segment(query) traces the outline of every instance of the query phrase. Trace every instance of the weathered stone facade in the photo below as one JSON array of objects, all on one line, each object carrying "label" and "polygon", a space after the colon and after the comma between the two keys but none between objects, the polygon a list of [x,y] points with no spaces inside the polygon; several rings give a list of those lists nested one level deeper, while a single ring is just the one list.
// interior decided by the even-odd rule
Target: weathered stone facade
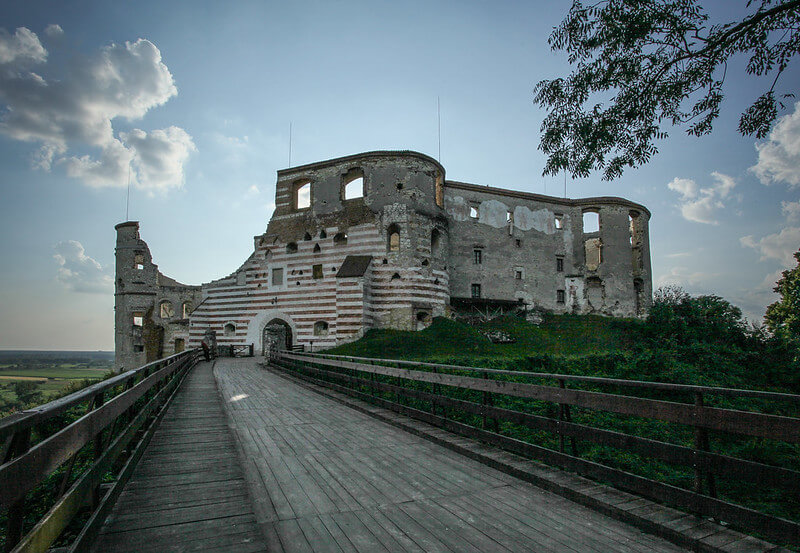
[{"label": "weathered stone facade", "polygon": [[[139,237],[137,222],[117,224],[116,336],[117,368],[131,368],[156,355],[169,355],[181,347],[197,347],[208,329],[215,330],[220,345],[253,343],[260,352],[271,342],[321,349],[357,339],[370,327],[384,327],[413,330],[427,326],[432,317],[448,314],[452,298],[461,302],[519,302],[531,309],[559,312],[596,313],[617,316],[640,316],[647,312],[652,296],[648,230],[649,211],[645,207],[620,198],[607,197],[572,200],[449,181],[441,164],[420,153],[376,151],[278,171],[276,208],[264,234],[254,237],[254,251],[244,264],[229,276],[200,286],[185,286],[159,273],[146,245]],[[596,215],[598,229],[584,228],[584,219]],[[173,311],[161,309],[165,301],[173,306]]]}]

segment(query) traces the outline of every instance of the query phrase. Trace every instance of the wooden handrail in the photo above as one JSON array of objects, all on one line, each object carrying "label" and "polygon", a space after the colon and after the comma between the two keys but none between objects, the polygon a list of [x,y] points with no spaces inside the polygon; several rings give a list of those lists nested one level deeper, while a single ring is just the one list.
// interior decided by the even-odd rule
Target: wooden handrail
[{"label": "wooden handrail", "polygon": [[[715,475],[723,474],[780,490],[800,491],[800,471],[766,464],[715,452],[709,447],[707,429],[796,443],[800,443],[800,418],[704,406],[702,393],[789,401],[795,405],[800,395],[698,386],[676,385],[594,377],[579,377],[391,360],[279,351],[272,354],[270,361],[276,368],[291,371],[300,377],[496,446],[618,486],[631,492],[705,516],[711,516],[760,533],[776,541],[800,545],[800,524],[716,497]],[[495,394],[555,403],[561,414],[567,405],[681,424],[695,429],[695,438],[691,447],[572,422],[568,417],[549,417],[497,406],[490,398]],[[575,438],[637,454],[648,458],[691,468],[695,474],[695,488],[689,490],[583,458],[577,452],[573,444],[572,455],[565,453],[564,437]],[[564,382],[569,380],[622,386],[647,387],[692,393],[690,404],[624,395],[565,388]],[[560,439],[556,450],[501,434],[497,424],[498,420],[552,433]],[[559,382],[551,386],[490,378],[508,374],[521,377],[552,378]],[[480,404],[446,392],[443,387],[482,393]],[[477,372],[482,378],[441,372],[449,370]],[[466,414],[471,424],[451,418],[454,413]],[[430,412],[419,410],[410,400],[429,405]],[[432,388],[409,386],[409,382],[432,384]],[[494,422],[494,432],[486,428],[490,419]]]},{"label": "wooden handrail", "polygon": [[[88,500],[95,508],[101,499],[98,486],[107,472],[156,412],[163,412],[163,406],[176,388],[181,378],[198,360],[199,350],[188,350],[121,374],[49,403],[0,421],[2,432],[8,436],[8,445],[0,462],[0,509],[8,509],[8,530],[6,534],[6,551],[23,552],[44,552]],[[21,532],[27,494],[67,461],[68,470],[63,480],[56,503],[23,539]],[[86,413],[36,444],[30,445],[31,431],[36,425],[63,413],[68,409],[85,402],[90,402]],[[68,490],[64,489],[74,462],[82,448],[92,443],[94,450],[94,462]],[[124,384],[125,389],[113,397],[106,397],[106,392]]]},{"label": "wooden handrail", "polygon": [[440,370],[476,371],[485,374],[501,374],[546,379],[562,380],[619,386],[646,388],[655,390],[694,393],[698,392],[733,397],[744,397],[784,401],[800,403],[800,395],[769,391],[670,383],[649,381],[631,380],[589,376],[495,369],[414,361],[361,357],[316,353],[307,353],[293,352],[291,353],[317,358],[345,359],[382,364],[397,364],[409,366],[424,367]]}]

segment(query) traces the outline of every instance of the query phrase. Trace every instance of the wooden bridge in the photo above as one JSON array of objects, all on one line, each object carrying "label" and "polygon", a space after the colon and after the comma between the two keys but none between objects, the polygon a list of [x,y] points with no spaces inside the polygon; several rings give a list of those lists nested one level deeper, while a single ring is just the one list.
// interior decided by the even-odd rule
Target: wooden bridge
[{"label": "wooden bridge", "polygon": [[[585,552],[705,551],[750,552],[785,551],[774,543],[800,547],[799,524],[716,496],[718,477],[726,473],[792,492],[800,489],[800,472],[712,452],[711,432],[741,433],[793,444],[800,442],[800,419],[782,414],[748,412],[703,404],[712,396],[747,397],[797,408],[800,396],[555,375],[542,375],[283,352],[271,359],[268,370],[254,358],[223,358],[198,363],[196,352],[186,352],[118,376],[53,403],[0,420],[0,436],[5,439],[0,476],[0,507],[6,515],[5,551],[197,551],[256,552],[421,551],[462,552],[548,551]],[[576,423],[570,416],[583,407],[686,425],[694,436],[693,448]],[[695,479],[688,489],[638,476],[588,458],[579,450],[592,441],[691,468]],[[521,427],[553,433],[539,445],[520,438]],[[554,406],[553,417],[537,415],[522,399]],[[31,511],[43,494],[52,496],[43,516]],[[773,541],[769,543],[730,528],[730,524]],[[652,394],[619,393],[623,385]],[[679,393],[690,393],[691,403],[673,401]]]}]

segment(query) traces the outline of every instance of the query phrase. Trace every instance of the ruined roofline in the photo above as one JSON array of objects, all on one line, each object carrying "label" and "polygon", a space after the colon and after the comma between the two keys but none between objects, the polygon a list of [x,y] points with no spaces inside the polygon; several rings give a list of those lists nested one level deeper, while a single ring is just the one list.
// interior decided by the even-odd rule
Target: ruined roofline
[{"label": "ruined roofline", "polygon": [[650,211],[644,206],[635,202],[619,197],[608,196],[579,198],[575,199],[558,197],[527,192],[493,187],[486,185],[479,185],[457,181],[445,180],[444,184],[445,188],[451,188],[498,195],[553,203],[576,207],[581,206],[585,206],[590,207],[599,204],[605,204],[620,205],[638,210],[647,214],[648,218],[652,217]]},{"label": "ruined roofline", "polygon": [[125,221],[114,226],[115,230],[129,226],[139,227],[139,221]]},{"label": "ruined roofline", "polygon": [[312,163],[278,170],[277,173],[279,177],[283,175],[289,175],[293,173],[319,169],[344,163],[372,158],[387,158],[406,157],[417,158],[436,165],[442,171],[443,176],[445,172],[444,167],[435,159],[419,152],[408,150],[379,150],[355,154]]}]

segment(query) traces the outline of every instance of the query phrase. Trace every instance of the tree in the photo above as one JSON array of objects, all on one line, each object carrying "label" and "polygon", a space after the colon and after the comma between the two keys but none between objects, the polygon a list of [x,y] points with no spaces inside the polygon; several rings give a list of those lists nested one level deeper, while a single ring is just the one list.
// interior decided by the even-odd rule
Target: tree
[{"label": "tree", "polygon": [[12,388],[19,402],[20,406],[39,403],[42,398],[42,392],[39,388],[39,383],[35,381],[16,381],[12,383]]},{"label": "tree", "polygon": [[781,299],[767,307],[765,318],[765,322],[770,331],[776,336],[784,340],[789,344],[800,345],[800,250],[793,255],[798,262],[798,266],[790,270],[783,271],[782,278],[777,281],[774,291],[780,294]]},{"label": "tree", "polygon": [[548,112],[542,124],[540,148],[548,157],[543,173],[553,175],[563,170],[575,177],[585,177],[593,170],[603,170],[603,179],[610,180],[620,176],[625,168],[643,165],[657,152],[656,141],[666,138],[665,124],[685,126],[688,134],[699,136],[709,133],[719,114],[730,58],[741,54],[749,57],[745,70],[750,76],[771,78],[771,86],[740,115],[739,132],[744,135],[767,136],[785,99],[795,95],[777,92],[778,80],[800,50],[800,0],[749,0],[746,5],[749,13],[739,21],[710,25],[709,17],[695,0],[601,0],[586,6],[579,0],[575,0],[566,18],[555,28],[548,41],[552,50],[565,50],[574,69],[568,77],[540,81],[534,89],[535,102]]}]

